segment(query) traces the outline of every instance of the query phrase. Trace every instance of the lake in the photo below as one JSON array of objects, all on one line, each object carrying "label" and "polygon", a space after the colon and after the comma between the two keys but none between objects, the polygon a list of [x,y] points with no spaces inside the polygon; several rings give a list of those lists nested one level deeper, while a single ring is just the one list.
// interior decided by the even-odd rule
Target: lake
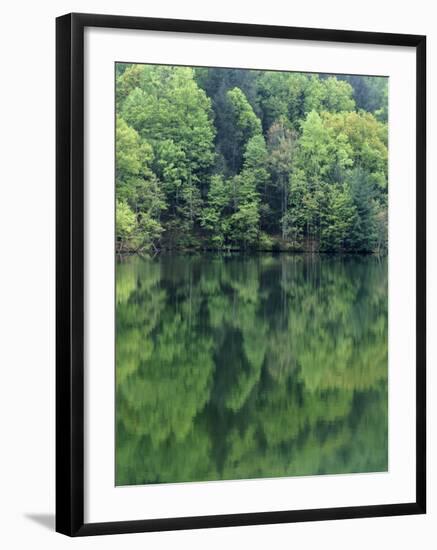
[{"label": "lake", "polygon": [[194,255],[170,254],[147,258],[128,256],[116,260],[116,485],[122,485],[386,471],[388,463],[387,388],[387,260],[371,256],[337,257],[333,256],[272,254],[244,255]]}]

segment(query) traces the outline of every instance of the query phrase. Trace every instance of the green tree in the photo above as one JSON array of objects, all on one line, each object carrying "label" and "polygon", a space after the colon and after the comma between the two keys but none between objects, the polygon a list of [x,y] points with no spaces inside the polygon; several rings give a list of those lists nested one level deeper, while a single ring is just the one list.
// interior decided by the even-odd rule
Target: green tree
[{"label": "green tree", "polygon": [[232,157],[231,166],[234,172],[238,172],[242,164],[243,158],[243,153],[249,140],[262,132],[261,123],[243,92],[239,88],[235,87],[227,92],[227,97],[232,109],[235,137],[235,142]]},{"label": "green tree", "polygon": [[324,195],[324,207],[321,216],[321,223],[320,246],[321,250],[335,252],[345,250],[351,228],[356,220],[356,207],[352,199],[351,193],[348,185],[346,184],[331,184],[325,186]]},{"label": "green tree", "polygon": [[143,71],[144,73],[143,65],[136,65],[116,64],[117,69],[122,65],[124,70],[121,71],[116,80],[116,96],[117,112],[119,113],[123,103],[130,93],[136,88],[140,88],[141,86]]},{"label": "green tree", "polygon": [[265,71],[260,75],[258,83],[258,92],[259,102],[262,108],[263,127],[266,132],[275,121],[287,118],[297,131],[299,128],[299,121],[305,116],[305,91],[308,81],[308,76],[300,73],[295,73],[275,72]]},{"label": "green tree", "polygon": [[155,248],[163,229],[160,221],[161,213],[166,207],[160,183],[151,168],[153,157],[153,152],[149,143],[142,141],[137,132],[126,123],[121,117],[117,117],[116,126],[116,188],[117,200],[116,204],[117,242],[118,249],[142,249]]},{"label": "green tree", "polygon": [[238,87],[244,94],[256,115],[261,116],[257,95],[259,71],[250,70],[215,68],[195,68],[196,80],[199,86],[204,89],[211,101],[214,114],[214,125],[217,131],[215,143],[216,147],[216,163],[213,169],[213,173],[222,173],[224,177],[233,176],[241,168],[234,163],[235,150],[239,148],[238,137],[235,131],[235,118],[233,106],[228,97],[227,92]]},{"label": "green tree", "polygon": [[135,128],[143,138],[148,140],[153,144],[166,140],[172,140],[181,147],[186,156],[189,169],[195,174],[200,177],[203,171],[211,166],[214,160],[213,140],[215,133],[212,121],[211,103],[205,92],[198,87],[194,79],[194,70],[189,68],[157,66],[146,66],[142,68],[143,72],[140,88],[135,88],[127,97],[121,109],[124,119]]},{"label": "green tree", "polygon": [[243,170],[242,174],[232,177],[232,185],[235,199],[234,206],[234,211],[230,218],[230,240],[244,249],[255,245],[259,235],[259,223],[260,219],[259,208],[259,195],[254,174],[250,171]]},{"label": "green tree", "polygon": [[[387,78],[212,68],[198,68],[129,64],[116,64],[116,183],[118,218],[121,228],[117,235],[117,249],[140,251],[166,249],[247,248],[318,251],[387,252],[388,138],[388,82]],[[365,174],[358,184],[358,170]]]},{"label": "green tree", "polygon": [[348,236],[349,246],[353,251],[369,253],[374,250],[377,242],[377,229],[376,206],[374,199],[374,192],[372,179],[368,173],[359,166],[351,174],[349,183],[351,190],[352,198],[356,211],[356,215]]},{"label": "green tree", "polygon": [[348,168],[353,165],[353,148],[350,143],[349,136],[344,132],[333,132],[329,124],[325,122],[327,117],[320,116],[317,112],[311,111],[301,125],[302,133],[299,143],[299,153],[297,159],[297,166],[305,171],[310,185],[316,186],[317,183],[324,180],[334,179],[343,176]]},{"label": "green tree", "polygon": [[387,124],[378,121],[372,114],[362,112],[358,113],[354,112],[337,114],[324,113],[322,116],[324,124],[335,136],[345,136],[351,148],[351,154],[354,166],[360,166],[368,172],[375,186],[380,189],[380,194],[385,194],[387,186],[388,164],[388,131]]},{"label": "green tree", "polygon": [[212,120],[211,102],[203,90],[197,86],[194,76],[194,70],[189,68],[156,66],[142,66],[139,85],[132,90],[123,102],[121,112],[126,121],[136,130],[143,140],[147,140],[153,148],[154,152],[153,168],[157,176],[163,183],[168,208],[163,220],[166,231],[164,237],[172,247],[177,236],[181,237],[181,245],[191,245],[195,240],[192,233],[198,223],[201,204],[202,193],[206,193],[209,180],[209,171],[214,162],[214,138],[215,132]]},{"label": "green tree", "polygon": [[270,165],[274,179],[277,194],[279,195],[280,211],[276,213],[279,218],[282,239],[286,239],[289,235],[289,219],[287,215],[290,189],[290,174],[292,170],[295,150],[296,146],[296,133],[288,128],[283,120],[274,123],[269,130],[268,137],[270,156]]},{"label": "green tree", "polygon": [[207,205],[203,210],[201,224],[211,233],[211,242],[214,248],[220,249],[224,247],[228,237],[229,225],[229,218],[226,213],[230,206],[229,201],[229,193],[228,186],[222,175],[215,175],[211,177],[211,182],[207,200]]},{"label": "green tree", "polygon": [[387,122],[388,102],[388,77],[376,77],[353,75],[344,75],[339,78],[350,83],[353,89],[354,98],[358,109],[373,113],[383,122]]},{"label": "green tree", "polygon": [[323,85],[323,93],[321,101],[322,109],[329,112],[334,112],[355,111],[355,101],[353,98],[353,89],[351,85],[345,81],[339,80],[335,77],[330,77],[322,81]]},{"label": "green tree", "polygon": [[121,251],[129,247],[128,243],[132,242],[137,226],[136,218],[134,213],[125,202],[116,200],[116,228],[117,248]]}]

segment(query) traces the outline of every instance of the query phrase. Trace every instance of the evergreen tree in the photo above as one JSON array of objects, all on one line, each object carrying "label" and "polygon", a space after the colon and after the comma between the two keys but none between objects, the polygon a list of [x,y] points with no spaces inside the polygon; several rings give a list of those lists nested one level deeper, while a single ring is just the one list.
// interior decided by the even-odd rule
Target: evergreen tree
[{"label": "evergreen tree", "polygon": [[376,244],[377,237],[376,212],[373,196],[374,196],[373,188],[371,179],[368,173],[362,168],[358,166],[351,174],[349,183],[353,202],[356,210],[356,215],[348,236],[348,248],[354,251],[359,252],[369,253],[373,251]]},{"label": "evergreen tree", "polygon": [[261,135],[261,123],[243,92],[237,87],[227,92],[227,97],[232,109],[234,131],[235,133],[235,141],[231,161],[231,167],[234,173],[239,171],[242,165],[243,159],[243,153],[249,140],[256,135]]}]

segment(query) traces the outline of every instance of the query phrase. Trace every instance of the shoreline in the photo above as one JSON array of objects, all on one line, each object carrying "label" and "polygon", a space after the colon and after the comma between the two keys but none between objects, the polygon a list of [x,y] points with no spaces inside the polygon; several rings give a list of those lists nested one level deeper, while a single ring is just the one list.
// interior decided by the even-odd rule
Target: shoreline
[{"label": "shoreline", "polygon": [[243,256],[268,255],[274,255],[317,256],[340,257],[372,257],[383,258],[388,257],[388,253],[367,252],[354,252],[348,251],[344,252],[332,251],[307,251],[269,250],[255,249],[257,250],[247,250],[235,249],[229,250],[207,249],[163,249],[152,252],[127,251],[123,252],[115,252],[115,257],[128,257],[133,256],[153,258],[159,256],[184,255],[188,256],[201,255],[217,255],[226,256],[239,255]]}]

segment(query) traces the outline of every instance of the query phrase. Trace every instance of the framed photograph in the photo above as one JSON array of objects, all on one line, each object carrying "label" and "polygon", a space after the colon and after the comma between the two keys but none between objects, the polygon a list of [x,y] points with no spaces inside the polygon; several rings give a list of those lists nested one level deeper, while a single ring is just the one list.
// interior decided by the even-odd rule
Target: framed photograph
[{"label": "framed photograph", "polygon": [[426,513],[425,445],[425,36],[69,13],[57,19],[57,408],[56,530],[74,536]]}]

